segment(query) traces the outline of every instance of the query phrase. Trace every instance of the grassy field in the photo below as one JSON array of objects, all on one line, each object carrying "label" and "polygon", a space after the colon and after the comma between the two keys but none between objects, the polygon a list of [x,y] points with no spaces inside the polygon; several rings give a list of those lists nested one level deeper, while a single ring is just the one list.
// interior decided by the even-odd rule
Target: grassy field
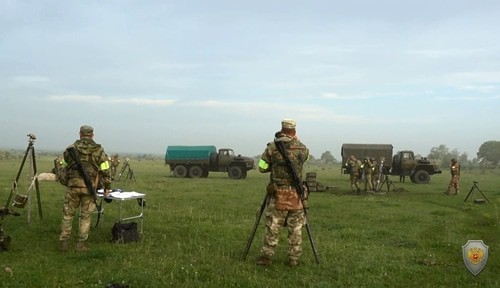
[{"label": "grassy field", "polygon": [[[130,163],[137,181],[133,182],[124,180],[112,184],[114,188],[147,193],[143,237],[140,242],[132,244],[110,244],[112,226],[118,216],[118,205],[115,201],[105,206],[105,214],[98,228],[92,230],[89,240],[91,251],[84,253],[68,252],[63,254],[57,250],[64,187],[54,182],[40,182],[43,219],[39,219],[35,192],[30,192],[32,203],[23,209],[16,209],[21,215],[17,217],[9,215],[2,220],[3,230],[13,239],[9,251],[0,253],[0,287],[102,287],[111,282],[128,284],[132,287],[500,287],[500,212],[500,171],[462,171],[461,194],[457,196],[444,196],[449,179],[448,173],[431,177],[431,183],[427,185],[394,182],[398,191],[390,191],[384,195],[350,195],[348,177],[340,174],[340,166],[306,166],[306,172],[317,172],[319,181],[326,186],[338,188],[312,194],[310,198],[309,222],[321,256],[321,264],[316,264],[304,229],[303,255],[297,268],[286,267],[286,231],[282,231],[282,237],[272,266],[266,268],[255,265],[263,235],[263,221],[260,226],[246,262],[240,259],[255,219],[255,215],[263,198],[268,175],[250,171],[246,180],[232,180],[222,173],[212,173],[206,179],[179,179],[173,177],[161,160],[139,161],[132,159]],[[483,240],[489,247],[489,258],[485,268],[478,276],[474,276],[466,269],[462,256],[462,247],[467,240]],[[20,160],[1,160],[0,165],[0,203],[6,202],[13,181],[19,168]],[[473,181],[479,181],[479,186],[492,204],[474,204],[472,199],[483,198],[477,191],[464,203]],[[38,172],[50,171],[53,157],[37,158]],[[140,208],[135,201],[126,201],[124,207],[126,213],[134,213]]]}]

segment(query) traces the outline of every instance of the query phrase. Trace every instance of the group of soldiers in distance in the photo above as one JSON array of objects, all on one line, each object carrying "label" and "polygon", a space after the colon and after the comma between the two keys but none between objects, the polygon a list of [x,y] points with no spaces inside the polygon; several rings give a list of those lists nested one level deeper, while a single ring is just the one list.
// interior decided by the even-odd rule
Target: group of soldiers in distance
[{"label": "group of soldiers in distance", "polygon": [[361,188],[359,186],[359,181],[363,180],[364,184],[364,192],[376,191],[377,187],[377,183],[382,179],[378,178],[381,177],[380,168],[374,157],[366,157],[362,163],[360,159],[359,161],[353,154],[348,159],[345,165],[347,170],[350,175],[350,180],[352,192],[358,194],[361,192]]}]

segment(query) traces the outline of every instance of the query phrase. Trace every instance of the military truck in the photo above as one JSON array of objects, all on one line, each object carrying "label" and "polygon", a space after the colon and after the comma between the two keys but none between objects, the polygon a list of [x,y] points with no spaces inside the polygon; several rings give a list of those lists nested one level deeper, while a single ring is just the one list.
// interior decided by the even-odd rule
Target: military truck
[{"label": "military truck", "polygon": [[[410,150],[406,150],[400,151],[393,155],[393,145],[389,144],[342,144],[341,152],[343,167],[345,167],[348,159],[353,154],[357,159],[362,161],[367,158],[374,158],[381,167],[384,174],[387,175],[401,176],[399,177],[409,176],[411,181],[418,184],[425,184],[429,183],[431,175],[443,173],[439,168],[439,167],[426,158],[416,158],[414,152]],[[343,168],[343,173],[349,173],[346,168]]]},{"label": "military truck", "polygon": [[169,166],[175,177],[203,178],[208,177],[209,172],[227,172],[229,177],[233,179],[244,179],[247,175],[247,171],[254,169],[254,159],[235,154],[232,149],[225,148],[217,150],[216,146],[210,145],[203,146],[168,146],[166,150],[165,159],[165,164]]}]

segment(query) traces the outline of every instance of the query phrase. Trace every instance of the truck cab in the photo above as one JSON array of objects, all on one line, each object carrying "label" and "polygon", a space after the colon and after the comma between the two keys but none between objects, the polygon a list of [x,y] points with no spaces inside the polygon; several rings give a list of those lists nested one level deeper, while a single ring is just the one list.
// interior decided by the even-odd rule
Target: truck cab
[{"label": "truck cab", "polygon": [[246,157],[241,156],[240,154],[236,155],[232,149],[226,148],[219,149],[217,154],[211,155],[217,159],[211,159],[211,164],[215,166],[211,169],[223,172],[227,172],[229,177],[233,179],[242,179],[246,178],[248,170],[254,169],[254,161],[252,158]]}]

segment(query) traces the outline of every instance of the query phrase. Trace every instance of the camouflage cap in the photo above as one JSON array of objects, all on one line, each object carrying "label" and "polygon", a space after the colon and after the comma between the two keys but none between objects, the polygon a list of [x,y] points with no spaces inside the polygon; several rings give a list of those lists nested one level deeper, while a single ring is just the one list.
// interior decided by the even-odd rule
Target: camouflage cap
[{"label": "camouflage cap", "polygon": [[290,119],[284,119],[284,121],[283,119],[281,123],[282,125],[282,130],[283,128],[286,129],[295,129],[296,127],[296,122],[294,120]]},{"label": "camouflage cap", "polygon": [[87,125],[84,125],[80,127],[80,134],[85,135],[91,135],[93,134],[93,130],[94,130],[91,126]]}]

